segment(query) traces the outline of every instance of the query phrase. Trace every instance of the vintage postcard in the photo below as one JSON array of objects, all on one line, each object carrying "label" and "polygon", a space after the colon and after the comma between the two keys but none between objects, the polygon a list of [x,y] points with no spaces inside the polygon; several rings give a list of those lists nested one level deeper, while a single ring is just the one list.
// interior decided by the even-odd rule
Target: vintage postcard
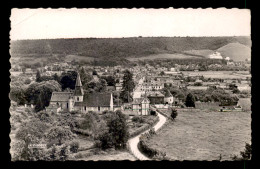
[{"label": "vintage postcard", "polygon": [[165,160],[176,161],[191,160],[208,161],[217,160],[222,161],[251,160],[251,152],[251,15],[249,9],[176,9],[172,8],[164,9],[53,9],[16,9],[11,9],[10,52],[10,112],[10,152],[12,161],[34,161],[41,160],[50,161],[129,160]]}]

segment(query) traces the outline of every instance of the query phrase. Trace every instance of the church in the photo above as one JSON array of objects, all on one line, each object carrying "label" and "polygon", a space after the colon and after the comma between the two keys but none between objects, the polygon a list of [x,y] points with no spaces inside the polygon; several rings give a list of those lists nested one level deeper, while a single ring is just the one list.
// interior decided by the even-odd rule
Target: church
[{"label": "church", "polygon": [[69,112],[74,111],[79,111],[83,113],[90,111],[102,112],[106,110],[109,110],[114,111],[114,108],[118,109],[118,107],[114,107],[112,93],[98,93],[84,94],[81,81],[80,76],[78,73],[77,76],[74,92],[53,92],[51,98],[49,106],[45,109],[47,110],[57,113],[62,110],[69,111]]}]

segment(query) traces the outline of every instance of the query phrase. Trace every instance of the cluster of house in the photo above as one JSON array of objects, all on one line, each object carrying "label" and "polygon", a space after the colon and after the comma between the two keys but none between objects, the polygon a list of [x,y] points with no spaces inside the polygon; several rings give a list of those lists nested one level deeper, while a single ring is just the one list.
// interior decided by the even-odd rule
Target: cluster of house
[{"label": "cluster of house", "polygon": [[[73,111],[79,111],[83,113],[87,113],[89,111],[104,112],[102,111],[109,110],[113,111],[118,110],[124,110],[124,106],[120,105],[114,104],[113,96],[111,92],[97,93],[91,93],[85,94],[82,88],[82,84],[79,73],[76,80],[75,89],[73,92],[53,92],[51,98],[50,103],[46,110],[51,111],[57,113],[62,110]],[[163,94],[159,91],[151,91],[147,90],[142,97],[134,99],[131,105],[131,111],[137,114],[142,115],[150,115],[150,104],[159,107],[157,108],[161,108],[167,105],[172,105],[175,100],[174,99],[170,92],[166,92],[166,94]]]}]

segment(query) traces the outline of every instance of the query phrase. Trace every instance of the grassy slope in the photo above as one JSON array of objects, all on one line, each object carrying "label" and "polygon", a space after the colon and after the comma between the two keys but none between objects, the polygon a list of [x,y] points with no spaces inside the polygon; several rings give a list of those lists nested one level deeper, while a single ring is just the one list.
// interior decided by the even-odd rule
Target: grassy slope
[{"label": "grassy slope", "polygon": [[225,57],[229,57],[235,61],[245,61],[245,59],[250,58],[251,58],[251,51],[250,47],[248,47],[239,43],[230,43],[218,49],[217,51],[221,53],[221,55]]},{"label": "grassy slope", "polygon": [[231,160],[230,156],[235,154],[240,156],[239,152],[244,150],[245,142],[251,143],[251,114],[248,112],[213,112],[207,113],[199,111],[197,112],[180,112],[174,122],[170,124],[166,127],[161,130],[159,134],[153,137],[149,142],[152,146],[152,147],[164,152],[171,158],[179,160],[218,160],[220,153],[222,156],[222,160]]},{"label": "grassy slope", "polygon": [[73,39],[60,39],[38,40],[31,40],[11,41],[11,55],[20,54],[34,54],[36,55],[53,54],[78,55],[90,57],[101,58],[105,57],[108,58],[119,58],[117,57],[125,58],[129,56],[139,57],[156,54],[167,54],[182,53],[183,51],[196,50],[208,49],[209,50],[216,50],[221,47],[233,42],[237,42],[243,44],[247,46],[251,46],[251,42],[249,37],[146,37],[142,38],[115,38],[97,39],[93,38]]}]

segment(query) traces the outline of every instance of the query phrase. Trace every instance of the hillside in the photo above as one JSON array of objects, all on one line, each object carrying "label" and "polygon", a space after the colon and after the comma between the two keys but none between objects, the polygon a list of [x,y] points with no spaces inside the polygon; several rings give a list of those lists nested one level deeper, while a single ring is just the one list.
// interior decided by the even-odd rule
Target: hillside
[{"label": "hillside", "polygon": [[221,53],[222,56],[227,57],[231,57],[229,58],[235,61],[245,61],[245,59],[251,58],[251,48],[248,47],[239,43],[230,43],[218,49],[217,51]]},{"label": "hillside", "polygon": [[168,54],[183,53],[184,51],[197,50],[216,50],[230,43],[239,43],[249,47],[251,46],[251,42],[250,37],[142,37],[138,38],[134,37],[132,38],[93,38],[71,39],[56,39],[34,40],[25,40],[11,41],[11,56],[20,55],[24,55],[43,56],[47,54],[54,54],[75,55],[88,57],[103,58],[115,58],[122,57],[120,58],[133,57],[141,57],[156,54]]}]

